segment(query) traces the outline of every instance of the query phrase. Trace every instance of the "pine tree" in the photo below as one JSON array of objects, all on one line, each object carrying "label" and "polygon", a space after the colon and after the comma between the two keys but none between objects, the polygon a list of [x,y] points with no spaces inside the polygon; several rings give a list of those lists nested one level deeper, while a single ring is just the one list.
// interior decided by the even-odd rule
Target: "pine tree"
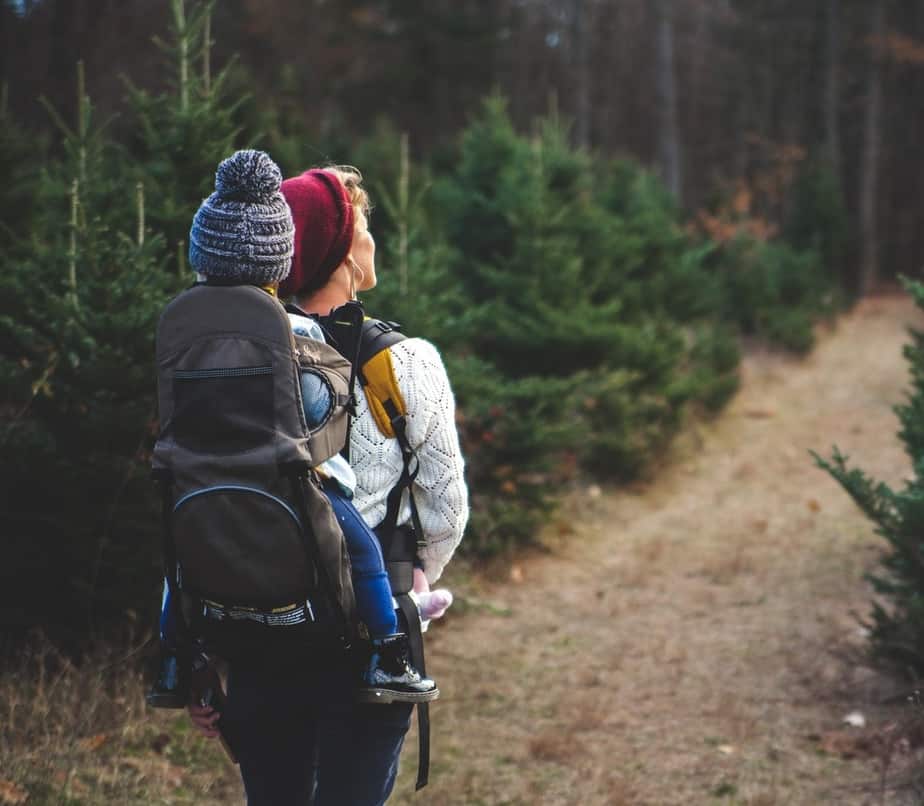
[{"label": "pine tree", "polygon": [[[850,466],[848,458],[835,448],[829,460],[815,454],[816,462],[836,479],[875,526],[875,530],[887,543],[879,569],[867,575],[877,597],[873,602],[870,621],[871,647],[874,655],[918,679],[924,671],[924,534],[924,330],[911,330],[912,341],[902,350],[910,368],[911,386],[906,402],[895,409],[900,425],[898,434],[911,461],[913,475],[898,490],[874,480],[860,469]],[[907,287],[918,307],[924,309],[924,284],[909,281]]]},{"label": "pine tree", "polygon": [[[0,254],[5,269],[0,275],[0,377],[6,394],[0,426],[2,484],[9,498],[2,514],[2,530],[15,563],[5,568],[13,611],[4,614],[9,625],[55,624],[82,631],[94,622],[94,605],[130,602],[138,588],[140,568],[150,574],[150,553],[139,549],[156,541],[139,539],[153,528],[144,462],[154,417],[152,377],[153,331],[160,308],[177,284],[163,269],[166,255],[163,237],[151,233],[144,220],[144,186],[127,180],[123,154],[93,122],[93,110],[78,67],[79,115],[73,128],[60,119],[63,158],[46,166],[38,186],[30,238]],[[62,602],[71,603],[62,616]]]},{"label": "pine tree", "polygon": [[562,482],[581,464],[603,477],[626,478],[638,474],[674,433],[689,403],[717,409],[736,387],[737,350],[732,336],[714,325],[720,299],[704,263],[708,250],[696,245],[681,228],[673,202],[658,181],[638,170],[608,165],[570,146],[567,128],[553,115],[536,125],[533,137],[523,137],[514,130],[501,99],[493,98],[462,136],[455,172],[436,183],[432,196],[446,231],[449,287],[455,288],[458,302],[451,313],[457,352],[449,362],[463,418],[462,430],[474,496],[474,531],[489,544],[530,537]]},{"label": "pine tree", "polygon": [[139,179],[144,178],[147,194],[147,214],[151,227],[165,237],[172,251],[171,265],[178,275],[184,275],[189,226],[198,204],[214,190],[214,171],[220,161],[232,153],[240,131],[235,121],[235,113],[245,97],[230,101],[224,92],[234,66],[230,64],[213,76],[211,65],[210,19],[214,2],[194,2],[187,8],[185,0],[170,0],[172,19],[170,42],[155,40],[164,54],[165,64],[172,78],[169,92],[153,95],[128,83],[129,100],[137,122],[128,146]]},{"label": "pine tree", "polygon": [[10,113],[8,107],[9,85],[5,80],[0,87],[0,175],[5,179],[0,185],[0,250],[8,251],[16,245],[28,242],[35,205],[34,201],[39,183],[40,170],[46,150],[45,138],[36,137],[20,126]]}]

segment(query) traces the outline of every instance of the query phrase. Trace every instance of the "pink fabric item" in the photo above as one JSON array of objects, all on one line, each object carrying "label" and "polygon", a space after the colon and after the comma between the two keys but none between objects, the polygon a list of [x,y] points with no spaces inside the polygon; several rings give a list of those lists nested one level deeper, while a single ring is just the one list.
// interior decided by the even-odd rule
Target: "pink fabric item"
[{"label": "pink fabric item", "polygon": [[431,591],[418,593],[418,603],[421,619],[426,620],[440,618],[451,605],[453,601],[453,595],[448,589],[438,589]]},{"label": "pink fabric item", "polygon": [[350,251],[354,230],[354,218],[353,209],[345,188],[335,174],[321,169],[312,169],[298,176],[282,181],[281,191],[291,209],[295,230],[294,252],[291,270],[279,287],[280,296],[310,294],[326,285],[334,271],[343,263]]}]

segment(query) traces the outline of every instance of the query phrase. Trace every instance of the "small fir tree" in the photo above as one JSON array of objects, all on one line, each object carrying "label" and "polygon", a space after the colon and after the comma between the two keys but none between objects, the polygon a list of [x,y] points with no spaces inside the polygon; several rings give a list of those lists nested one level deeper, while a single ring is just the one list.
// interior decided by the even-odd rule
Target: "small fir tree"
[{"label": "small fir tree", "polygon": [[496,535],[489,543],[505,543],[504,535],[529,536],[547,512],[551,496],[581,463],[602,477],[627,478],[637,474],[673,434],[688,404],[700,402],[711,408],[720,406],[736,386],[737,350],[730,335],[707,320],[716,312],[718,298],[704,266],[704,252],[683,231],[668,195],[650,178],[636,170],[630,180],[569,146],[567,130],[554,116],[538,124],[533,137],[522,137],[513,130],[502,100],[493,97],[462,137],[456,171],[435,184],[433,196],[448,242],[448,272],[460,303],[453,313],[456,342],[465,358],[450,363],[463,417],[462,426],[474,495],[474,522]]},{"label": "small fir tree", "polygon": [[8,626],[25,628],[42,623],[78,633],[93,625],[98,604],[117,612],[133,601],[143,579],[150,580],[153,519],[144,461],[154,416],[152,375],[153,333],[159,309],[178,284],[163,269],[166,244],[144,224],[143,188],[126,179],[123,155],[93,123],[93,107],[78,80],[80,100],[77,126],[62,126],[62,160],[46,165],[38,189],[30,239],[0,254],[5,270],[0,275],[0,376],[5,393],[0,426],[2,484],[9,498],[2,514],[2,528],[14,562],[4,568],[11,611],[2,613]]},{"label": "small fir tree", "polygon": [[246,98],[239,95],[233,102],[227,98],[226,87],[234,64],[229,64],[213,76],[210,60],[209,22],[214,2],[186,4],[185,0],[170,0],[172,14],[170,42],[155,40],[163,53],[172,78],[169,92],[154,95],[127,82],[130,104],[137,122],[128,143],[128,150],[136,165],[135,178],[145,182],[147,200],[147,217],[153,230],[163,235],[171,249],[171,266],[178,275],[185,275],[185,259],[190,222],[200,202],[213,191],[216,165],[233,152],[240,130],[234,115]]},{"label": "small fir tree", "polygon": [[[870,620],[871,646],[874,655],[918,679],[924,674],[924,536],[924,330],[911,330],[912,341],[902,350],[910,368],[911,386],[906,402],[895,409],[900,425],[898,434],[911,461],[912,475],[899,490],[874,480],[861,470],[850,466],[848,458],[835,448],[829,460],[814,454],[817,463],[838,481],[875,526],[875,531],[887,542],[879,569],[867,575],[877,597],[873,602]],[[906,285],[919,308],[924,309],[924,284],[909,281]]]},{"label": "small fir tree", "polygon": [[28,243],[34,214],[36,210],[35,199],[46,151],[46,143],[44,138],[27,131],[14,120],[8,109],[9,84],[4,80],[0,88],[0,176],[5,178],[0,184],[0,250],[7,252]]}]

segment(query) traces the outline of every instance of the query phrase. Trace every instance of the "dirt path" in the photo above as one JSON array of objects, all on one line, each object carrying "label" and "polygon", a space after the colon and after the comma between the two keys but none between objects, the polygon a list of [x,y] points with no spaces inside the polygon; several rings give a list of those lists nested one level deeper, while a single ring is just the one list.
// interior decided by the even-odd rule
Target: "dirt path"
[{"label": "dirt path", "polygon": [[[433,783],[416,801],[437,804],[872,804],[878,767],[869,757],[850,761],[821,750],[850,710],[862,710],[875,725],[887,716],[873,705],[881,680],[848,659],[847,652],[864,644],[853,612],[867,613],[869,594],[861,575],[874,564],[881,541],[836,484],[814,466],[806,451],[826,452],[835,442],[868,472],[894,482],[908,471],[891,407],[902,398],[908,372],[900,353],[908,323],[920,323],[912,304],[902,297],[870,299],[823,337],[816,351],[804,361],[759,353],[744,361],[742,391],[719,421],[687,435],[652,484],[595,496],[592,488],[573,500],[552,525],[550,533],[570,532],[546,553],[521,563],[504,583],[465,589],[474,610],[432,632],[430,668],[445,694],[434,707]],[[410,803],[416,755],[411,737],[394,803]]]}]

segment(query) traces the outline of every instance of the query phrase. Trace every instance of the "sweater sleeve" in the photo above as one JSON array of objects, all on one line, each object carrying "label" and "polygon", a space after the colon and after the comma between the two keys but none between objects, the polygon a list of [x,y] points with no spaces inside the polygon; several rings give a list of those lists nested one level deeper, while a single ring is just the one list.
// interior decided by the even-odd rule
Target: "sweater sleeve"
[{"label": "sweater sleeve", "polygon": [[417,454],[419,469],[414,485],[414,496],[418,507],[425,543],[420,555],[428,581],[433,584],[440,576],[461,540],[469,515],[467,488],[464,479],[464,468],[455,421],[455,403],[445,367],[435,347],[422,339],[414,338],[399,343],[391,348],[397,367],[398,383],[408,408],[407,438]]}]

